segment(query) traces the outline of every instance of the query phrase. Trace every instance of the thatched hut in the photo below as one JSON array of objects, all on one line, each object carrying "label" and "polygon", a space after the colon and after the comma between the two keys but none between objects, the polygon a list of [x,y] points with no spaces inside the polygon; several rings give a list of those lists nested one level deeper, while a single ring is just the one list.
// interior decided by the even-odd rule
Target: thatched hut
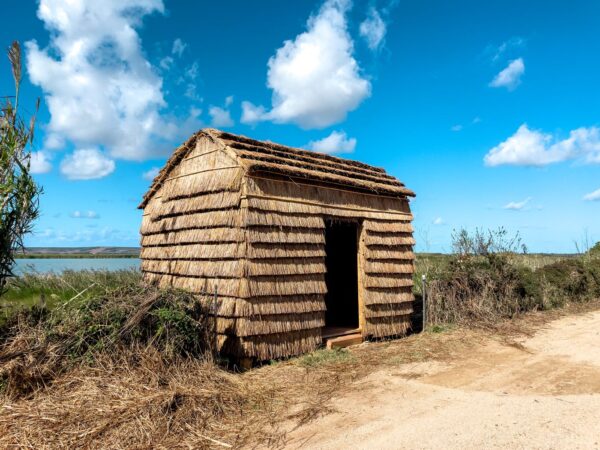
[{"label": "thatched hut", "polygon": [[408,332],[412,310],[413,241],[409,198],[415,194],[382,169],[358,162],[247,138],[212,129],[203,129],[176,150],[155,179],[139,207],[144,210],[142,226],[142,269],[146,279],[161,285],[182,288],[205,296],[216,291],[216,323],[219,351],[240,358],[269,359],[309,352],[322,344],[324,335],[343,334],[353,330],[365,337],[399,336]]}]

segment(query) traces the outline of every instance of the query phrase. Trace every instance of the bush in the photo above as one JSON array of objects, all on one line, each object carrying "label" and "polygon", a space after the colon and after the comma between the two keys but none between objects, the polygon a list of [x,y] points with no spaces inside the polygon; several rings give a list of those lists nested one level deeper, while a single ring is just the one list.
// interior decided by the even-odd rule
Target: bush
[{"label": "bush", "polygon": [[[207,308],[207,303],[190,293],[174,290],[162,290],[141,281],[138,277],[124,271],[120,273],[87,272],[78,277],[90,283],[91,289],[82,295],[58,302],[53,309],[37,305],[29,309],[22,310],[10,317],[0,328],[0,338],[4,342],[0,347],[1,378],[5,389],[16,395],[27,393],[45,384],[72,365],[92,362],[99,353],[115,353],[124,347],[137,348],[152,346],[167,360],[183,357],[210,354],[215,345],[214,322]],[[40,281],[32,277],[30,289]],[[111,279],[118,282],[107,283]]]},{"label": "bush", "polygon": [[[510,236],[503,228],[486,232],[477,230],[473,233],[463,230],[453,233],[453,253],[443,271],[438,272],[431,281],[427,305],[427,321],[431,324],[442,323],[493,324],[504,318],[510,318],[522,312],[560,307],[569,302],[581,302],[600,297],[600,258],[581,257],[561,260],[535,270],[519,263],[516,252],[527,251],[518,235]],[[589,252],[595,254],[597,246]]]},{"label": "bush", "polygon": [[599,257],[600,259],[600,242],[598,242],[589,250],[588,254],[593,257]]}]

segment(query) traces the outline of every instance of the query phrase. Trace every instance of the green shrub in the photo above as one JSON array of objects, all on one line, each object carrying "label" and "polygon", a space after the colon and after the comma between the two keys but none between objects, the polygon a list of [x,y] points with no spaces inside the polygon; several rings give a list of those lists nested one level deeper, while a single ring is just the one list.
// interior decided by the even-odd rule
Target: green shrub
[{"label": "green shrub", "polygon": [[[129,276],[125,273],[113,274],[99,272],[82,274],[78,280],[86,279],[89,289],[76,298],[76,294],[65,300],[60,289],[55,291],[61,299],[52,308],[35,305],[29,308],[19,310],[0,326],[0,362],[12,361],[3,367],[9,371],[0,371],[0,383],[11,390],[26,393],[48,383],[56,376],[74,364],[91,362],[99,352],[118,353],[126,347],[134,352],[136,348],[151,346],[158,350],[165,360],[173,360],[182,356],[198,356],[211,354],[215,343],[214,320],[208,310],[209,302],[190,293],[176,290],[162,290],[141,281],[139,276]],[[31,278],[29,288],[40,282]],[[53,277],[52,282],[58,281]]]},{"label": "green shrub", "polygon": [[600,298],[600,256],[600,244],[596,245],[588,254],[559,260],[535,269],[532,264],[524,264],[524,258],[517,255],[518,249],[525,249],[518,236],[510,237],[504,229],[486,232],[477,229],[473,234],[463,230],[453,233],[455,253],[449,256],[443,270],[433,272],[434,276],[430,278],[427,307],[427,323],[432,324],[455,323],[485,323],[492,324],[503,318],[509,318],[522,312],[560,307],[569,302],[581,302]]}]

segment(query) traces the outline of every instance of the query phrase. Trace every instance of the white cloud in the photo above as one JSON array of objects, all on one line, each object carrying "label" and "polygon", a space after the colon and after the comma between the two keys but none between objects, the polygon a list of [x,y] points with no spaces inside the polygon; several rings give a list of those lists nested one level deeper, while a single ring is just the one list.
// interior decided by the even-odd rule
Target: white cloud
[{"label": "white cloud", "polygon": [[174,59],[170,56],[166,56],[160,60],[159,65],[161,68],[165,70],[169,70],[172,66],[174,62]]},{"label": "white cloud", "polygon": [[445,225],[445,221],[440,217],[436,217],[432,222],[433,225]]},{"label": "white cloud", "polygon": [[505,87],[510,90],[514,89],[521,83],[521,77],[525,71],[525,66],[522,58],[518,58],[518,59],[511,61],[508,66],[496,75],[489,85],[491,87]]},{"label": "white cloud", "polygon": [[452,126],[451,129],[452,131],[457,132],[462,130],[463,129],[463,125],[459,124]]},{"label": "white cloud", "polygon": [[267,116],[266,109],[262,106],[257,106],[247,101],[242,101],[241,105],[242,107],[242,115],[240,121],[247,124],[254,124],[263,120]]},{"label": "white cloud", "polygon": [[360,34],[365,40],[368,46],[372,50],[376,50],[380,48],[384,40],[386,32],[386,25],[379,13],[373,6],[369,11],[367,19],[360,24],[359,30]]},{"label": "white cloud", "polygon": [[153,167],[147,171],[143,173],[142,177],[146,180],[151,181],[157,176],[160,170],[161,169],[157,167]]},{"label": "white cloud", "polygon": [[583,197],[584,200],[589,201],[600,201],[600,189],[597,190],[587,194]]},{"label": "white cloud", "polygon": [[52,165],[50,162],[50,156],[47,152],[43,151],[39,151],[37,152],[32,152],[30,158],[30,172],[33,174],[40,174],[47,173],[52,170]]},{"label": "white cloud", "polygon": [[188,45],[179,38],[178,38],[174,40],[172,48],[172,54],[176,55],[179,57],[181,57],[183,53],[187,46]]},{"label": "white cloud", "polygon": [[531,200],[531,197],[529,197],[524,200],[519,202],[510,202],[503,207],[503,209],[519,211],[525,209]]},{"label": "white cloud", "polygon": [[357,140],[354,138],[349,138],[345,132],[333,131],[330,135],[320,140],[312,141],[308,144],[308,148],[314,151],[330,154],[337,153],[352,153],[356,146]]},{"label": "white cloud", "polygon": [[81,149],[77,150],[72,154],[65,157],[62,161],[60,167],[61,173],[70,180],[80,180],[97,179],[105,177],[114,171],[115,167],[114,161],[106,157],[103,153],[96,149],[92,148],[88,149]]},{"label": "white cloud", "polygon": [[541,166],[571,160],[578,160],[584,163],[593,163],[600,164],[600,127],[579,128],[571,131],[568,138],[560,140],[550,134],[535,130],[529,129],[527,125],[523,123],[515,134],[489,151],[484,159],[486,166],[510,165],[525,166]]},{"label": "white cloud", "polygon": [[230,95],[231,96],[227,96],[225,100],[225,106],[228,107],[232,105],[234,100],[234,96]]},{"label": "white cloud", "polygon": [[219,107],[215,106],[211,106],[208,112],[211,118],[211,125],[218,128],[223,127],[230,127],[234,125],[234,122],[231,117],[229,110]]},{"label": "white cloud", "polygon": [[256,106],[247,101],[242,103],[243,113],[241,122],[248,123],[269,120],[278,123],[294,123],[304,128],[323,128],[344,120],[348,112],[356,109],[361,102],[370,95],[371,86],[369,81],[361,76],[360,69],[353,55],[353,42],[348,32],[346,15],[351,6],[350,0],[326,0],[317,14],[310,17],[307,23],[307,31],[299,35],[293,40],[287,40],[284,44],[268,62],[268,87],[273,90],[272,109],[268,112],[263,106]]},{"label": "white cloud", "polygon": [[73,211],[70,215],[71,218],[84,219],[98,219],[100,218],[99,214],[94,211],[87,211],[81,212],[83,211],[75,210],[77,211]]},{"label": "white cloud", "polygon": [[190,79],[194,80],[198,77],[199,71],[199,66],[198,62],[193,62],[190,66],[186,68],[185,72],[185,76]]},{"label": "white cloud", "polygon": [[[31,81],[42,88],[51,117],[47,130],[46,148],[59,148],[69,141],[77,148],[102,147],[113,157],[134,160],[141,160],[164,153],[165,149],[171,147],[171,141],[179,138],[178,120],[168,120],[159,113],[166,105],[162,92],[162,80],[145,58],[141,45],[141,40],[135,28],[139,26],[144,16],[155,12],[164,13],[163,0],[107,0],[103,1],[83,0],[40,0],[37,14],[51,34],[49,47],[41,49],[35,40],[27,42],[27,68]],[[162,65],[170,66],[167,59]]]},{"label": "white cloud", "polygon": [[488,50],[491,50],[493,53],[492,60],[495,61],[499,60],[506,52],[512,49],[517,48],[522,48],[525,44],[525,39],[518,37],[513,37],[504,42],[497,47],[488,47]]}]

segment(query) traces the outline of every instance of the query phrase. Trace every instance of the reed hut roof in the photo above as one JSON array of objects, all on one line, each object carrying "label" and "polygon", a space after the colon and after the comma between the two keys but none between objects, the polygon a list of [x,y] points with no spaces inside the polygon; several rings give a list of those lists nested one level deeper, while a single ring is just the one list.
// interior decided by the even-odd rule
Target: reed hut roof
[{"label": "reed hut roof", "polygon": [[335,185],[344,189],[375,194],[398,196],[415,196],[415,194],[396,178],[386,173],[385,169],[372,166],[356,161],[310,151],[285,146],[267,141],[259,141],[243,136],[207,128],[196,133],[176,150],[156,177],[139,207],[143,209],[167,178],[172,169],[194,148],[197,140],[202,137],[206,137],[223,149],[233,154],[248,175],[268,174],[291,179]]}]

